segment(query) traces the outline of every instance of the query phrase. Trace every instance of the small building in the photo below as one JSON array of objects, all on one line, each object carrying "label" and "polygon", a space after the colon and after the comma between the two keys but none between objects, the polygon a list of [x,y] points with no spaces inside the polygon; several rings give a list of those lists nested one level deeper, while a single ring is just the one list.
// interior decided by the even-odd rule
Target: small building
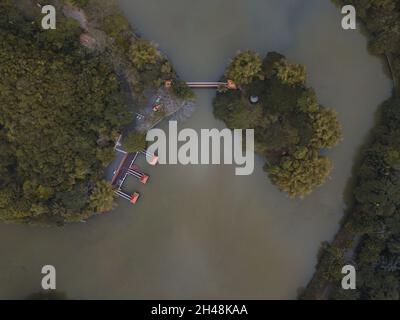
[{"label": "small building", "polygon": [[140,181],[142,184],[146,184],[148,182],[149,176],[145,174],[144,174],[140,177]]},{"label": "small building", "polygon": [[140,196],[141,195],[137,192],[135,192],[131,195],[130,200],[131,204],[136,204]]}]

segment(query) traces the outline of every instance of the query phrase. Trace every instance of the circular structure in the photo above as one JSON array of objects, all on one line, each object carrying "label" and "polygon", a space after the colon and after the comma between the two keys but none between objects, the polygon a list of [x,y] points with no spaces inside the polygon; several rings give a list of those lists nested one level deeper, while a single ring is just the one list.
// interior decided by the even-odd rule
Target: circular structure
[{"label": "circular structure", "polygon": [[255,104],[259,102],[259,97],[254,95],[251,95],[250,98],[250,102],[253,104]]}]

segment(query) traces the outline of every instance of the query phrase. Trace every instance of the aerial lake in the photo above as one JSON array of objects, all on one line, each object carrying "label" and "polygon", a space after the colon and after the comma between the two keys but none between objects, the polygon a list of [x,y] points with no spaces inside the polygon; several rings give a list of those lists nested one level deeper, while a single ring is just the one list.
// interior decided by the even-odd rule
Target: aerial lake
[{"label": "aerial lake", "polygon": [[[142,195],[136,207],[123,200],[118,200],[118,206],[113,212],[95,217],[87,222],[59,228],[46,228],[0,224],[0,298],[23,298],[40,290],[42,265],[53,264],[57,271],[57,289],[66,293],[68,298],[87,299],[294,299],[299,288],[306,285],[314,270],[318,250],[322,241],[330,241],[337,230],[345,209],[345,196],[355,158],[373,123],[377,106],[390,95],[391,81],[384,71],[383,63],[367,52],[367,39],[358,31],[341,29],[341,12],[329,0],[208,0],[198,1],[176,0],[119,0],[128,20],[144,38],[155,41],[172,62],[181,78],[187,81],[218,81],[231,57],[239,50],[254,49],[265,55],[268,51],[278,51],[291,60],[305,65],[308,73],[308,84],[315,88],[320,103],[335,109],[343,126],[344,141],[337,147],[326,152],[333,162],[334,169],[328,182],[303,200],[293,200],[273,186],[262,169],[264,161],[257,156],[253,175],[235,176],[235,166],[217,165],[162,165],[146,168],[151,177],[148,185],[139,187]],[[214,118],[212,111],[213,90],[199,89],[197,93],[196,109],[191,117],[178,125],[182,128],[224,128],[224,124]],[[137,181],[130,186],[135,191]],[[164,122],[159,125],[166,128],[168,124]]]}]

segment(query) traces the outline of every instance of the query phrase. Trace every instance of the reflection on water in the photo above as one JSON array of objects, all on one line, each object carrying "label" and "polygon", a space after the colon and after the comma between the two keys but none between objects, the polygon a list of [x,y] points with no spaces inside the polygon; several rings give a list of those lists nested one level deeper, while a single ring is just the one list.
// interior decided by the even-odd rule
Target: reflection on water
[{"label": "reflection on water", "polygon": [[[357,147],[361,144],[373,122],[373,115],[379,102],[389,95],[390,83],[384,74],[379,60],[366,54],[366,40],[358,32],[341,30],[339,10],[327,1],[313,0],[207,0],[199,1],[175,0],[119,0],[128,18],[146,38],[154,40],[170,58],[183,79],[190,81],[218,80],[230,58],[237,50],[256,49],[264,53],[275,50],[307,66],[310,85],[315,87],[320,102],[336,109],[343,125],[345,139],[341,145],[328,153],[336,165],[330,181],[304,200],[291,200],[271,185],[262,170],[263,161],[258,158],[253,176],[237,177],[234,173],[234,166],[158,166],[150,169],[151,182],[144,187],[141,200],[135,208],[124,202],[111,214],[93,219],[89,223],[70,226],[63,229],[47,229],[0,225],[0,298],[18,298],[39,290],[41,265],[52,264],[57,268],[59,290],[64,291],[72,298],[294,298],[298,287],[305,285],[312,273],[320,241],[331,239],[344,209],[343,195]],[[180,126],[196,128],[223,128],[223,124],[213,118],[211,103],[214,93],[210,91],[198,91],[197,109],[192,117]]]}]

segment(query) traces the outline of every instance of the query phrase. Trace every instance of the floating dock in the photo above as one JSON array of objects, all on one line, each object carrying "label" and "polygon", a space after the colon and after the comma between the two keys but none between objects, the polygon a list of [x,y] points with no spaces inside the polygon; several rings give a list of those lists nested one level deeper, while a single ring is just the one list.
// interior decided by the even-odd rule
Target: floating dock
[{"label": "floating dock", "polygon": [[127,193],[122,190],[124,183],[128,176],[132,176],[138,179],[142,184],[146,184],[149,180],[149,176],[141,171],[135,166],[135,162],[140,153],[146,156],[147,162],[151,165],[156,165],[158,161],[158,157],[156,155],[152,154],[145,150],[138,152],[128,153],[116,147],[115,150],[118,152],[123,154],[121,161],[117,169],[114,173],[112,178],[111,183],[115,190],[116,195],[128,201],[133,204],[136,204],[140,196],[139,192],[135,192],[131,195]]}]

